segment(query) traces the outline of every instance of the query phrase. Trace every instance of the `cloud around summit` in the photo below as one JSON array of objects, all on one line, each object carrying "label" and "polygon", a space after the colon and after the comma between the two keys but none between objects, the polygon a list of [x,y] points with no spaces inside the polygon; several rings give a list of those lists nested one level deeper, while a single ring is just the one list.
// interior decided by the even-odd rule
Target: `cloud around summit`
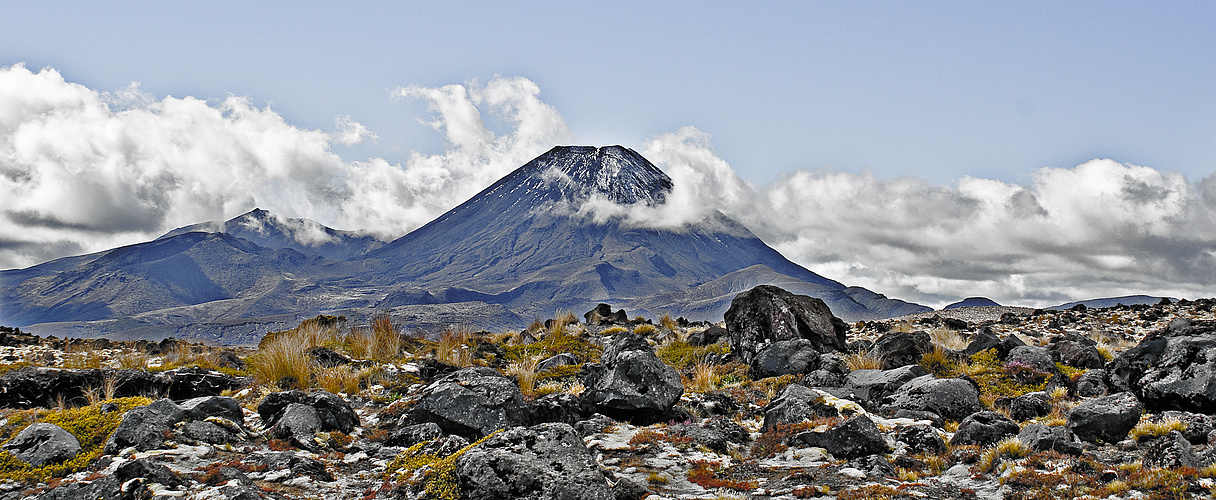
[{"label": "cloud around summit", "polygon": [[[173,228],[208,220],[225,220],[259,206],[285,217],[306,217],[339,229],[362,229],[387,239],[397,237],[430,221],[554,145],[576,143],[558,110],[542,101],[538,85],[519,76],[435,87],[406,86],[392,90],[392,97],[425,101],[431,115],[425,122],[443,136],[448,148],[439,154],[412,153],[399,165],[378,158],[345,162],[330,147],[355,144],[376,134],[349,117],[337,117],[332,132],[294,127],[271,108],[258,108],[237,95],[211,101],[190,97],[157,99],[133,87],[105,93],[66,81],[55,69],[32,70],[17,65],[0,69],[0,200],[0,268],[24,267],[55,258],[149,240]],[[1008,304],[1045,305],[1079,299],[1140,293],[1180,296],[1210,296],[1216,277],[1216,179],[1210,176],[1192,184],[1180,174],[1101,158],[1066,168],[1039,168],[1025,185],[967,176],[945,186],[907,177],[892,179],[826,169],[794,171],[763,187],[745,182],[714,149],[710,135],[689,126],[649,139],[638,151],[670,175],[676,186],[664,205],[655,208],[592,206],[589,211],[654,227],[677,227],[720,211],[742,222],[792,260],[830,278],[908,300],[939,306],[965,296],[984,295]],[[488,116],[507,130],[494,131],[486,124]]]}]

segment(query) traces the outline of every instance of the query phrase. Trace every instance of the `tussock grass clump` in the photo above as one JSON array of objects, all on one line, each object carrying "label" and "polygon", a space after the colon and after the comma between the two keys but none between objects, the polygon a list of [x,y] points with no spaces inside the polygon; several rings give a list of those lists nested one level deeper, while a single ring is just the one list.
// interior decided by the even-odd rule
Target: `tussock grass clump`
[{"label": "tussock grass clump", "polygon": [[657,329],[654,325],[648,324],[641,324],[633,329],[633,333],[639,335],[650,335],[656,333]]},{"label": "tussock grass clump", "polygon": [[314,372],[315,385],[333,394],[353,394],[358,392],[360,386],[361,376],[360,370],[345,366],[335,366],[337,367],[323,368],[318,367]]},{"label": "tussock grass clump", "polygon": [[457,367],[472,367],[476,346],[476,338],[469,328],[465,327],[454,329],[447,329],[441,334],[435,350],[435,359]]},{"label": "tussock grass clump", "polygon": [[403,343],[402,337],[395,327],[387,316],[378,316],[373,320],[370,330],[361,328],[353,329],[346,337],[343,343],[348,353],[354,358],[371,360],[379,362],[388,362],[398,359],[402,353]]},{"label": "tussock grass clump", "polygon": [[515,378],[522,393],[526,396],[532,397],[536,395],[535,385],[537,381],[538,373],[538,366],[542,358],[535,355],[522,360],[509,363],[504,374]]},{"label": "tussock grass clump", "polygon": [[701,347],[694,346],[683,340],[674,339],[660,345],[655,354],[666,364],[678,370],[687,370],[702,362],[711,355],[723,355],[731,353],[730,346],[723,344],[713,344]]},{"label": "tussock grass clump", "polygon": [[850,354],[845,357],[846,366],[852,371],[863,369],[882,369],[882,360],[873,352],[863,350]]},{"label": "tussock grass clump", "polygon": [[1167,435],[1173,431],[1184,432],[1187,428],[1187,424],[1175,418],[1169,418],[1157,420],[1146,414],[1129,433],[1130,437],[1138,442],[1143,440],[1150,439]]},{"label": "tussock grass clump", "polygon": [[939,327],[928,330],[928,333],[932,342],[936,346],[941,346],[949,349],[958,350],[962,350],[967,347],[968,342],[959,331],[949,329],[947,328]]},{"label": "tussock grass clump", "polygon": [[306,353],[308,349],[318,346],[325,337],[321,334],[319,326],[302,325],[293,331],[279,332],[268,341],[264,340],[260,343],[258,351],[246,359],[247,368],[258,382],[268,385],[277,385],[282,388],[304,388],[311,384],[314,373],[319,370],[316,364]]},{"label": "tussock grass clump", "polygon": [[669,330],[676,331],[680,328],[678,322],[668,314],[663,314],[659,320],[660,326]]},{"label": "tussock grass clump", "polygon": [[717,379],[714,365],[702,362],[696,364],[693,368],[693,374],[687,388],[694,392],[709,392],[717,389]]},{"label": "tussock grass clump", "polygon": [[1003,440],[981,454],[977,467],[983,472],[990,472],[997,466],[1002,459],[1017,459],[1022,458],[1028,455],[1030,451],[1029,447],[1017,437],[1013,436]]}]

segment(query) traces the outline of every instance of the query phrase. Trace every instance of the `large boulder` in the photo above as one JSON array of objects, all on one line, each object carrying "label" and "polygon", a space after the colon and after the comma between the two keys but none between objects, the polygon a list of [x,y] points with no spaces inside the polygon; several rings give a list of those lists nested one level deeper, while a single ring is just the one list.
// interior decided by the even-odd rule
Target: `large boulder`
[{"label": "large boulder", "polygon": [[762,349],[772,342],[802,338],[810,341],[819,352],[847,351],[846,339],[847,325],[832,314],[828,306],[820,299],[791,293],[775,286],[762,285],[736,295],[724,316],[733,352],[750,365]]},{"label": "large boulder", "polygon": [[629,323],[629,319],[625,310],[621,309],[614,312],[609,304],[600,303],[594,308],[583,315],[585,320],[588,325],[625,325]]},{"label": "large boulder", "polygon": [[1146,447],[1143,462],[1144,466],[1173,469],[1184,468],[1198,469],[1200,465],[1190,442],[1185,438],[1181,432],[1175,430],[1164,436],[1159,437],[1151,441]]},{"label": "large boulder", "polygon": [[914,379],[929,374],[921,365],[908,365],[886,370],[868,369],[854,370],[844,377],[843,387],[850,390],[862,401],[872,403],[878,403],[908,382]]},{"label": "large boulder", "polygon": [[529,407],[518,386],[509,378],[490,368],[484,367],[473,367],[459,370],[436,381],[426,387],[421,398],[407,413],[407,421],[417,424],[431,422],[436,424],[447,433],[456,434],[471,440],[479,439],[495,431],[528,424],[532,421]]},{"label": "large boulder", "polygon": [[588,363],[577,376],[586,389],[581,396],[587,408],[618,420],[626,420],[638,423],[649,423],[666,417],[685,390],[678,371],[660,361],[644,337],[629,333],[624,333],[616,336],[607,343],[601,358],[602,363]]},{"label": "large boulder", "polygon": [[1018,433],[1018,439],[1033,451],[1054,451],[1065,454],[1080,456],[1083,450],[1080,443],[1068,428],[1061,426],[1048,426],[1038,422],[1028,425]]},{"label": "large boulder", "polygon": [[763,430],[767,430],[778,424],[792,424],[799,423],[819,417],[834,417],[839,416],[839,411],[836,407],[826,403],[824,396],[812,389],[795,384],[791,384],[785,388],[779,396],[773,400],[761,410],[764,415]]},{"label": "large boulder", "polygon": [[1047,347],[1055,362],[1068,366],[1077,368],[1098,369],[1102,368],[1106,362],[1097,347],[1096,342],[1088,338],[1076,335],[1069,335],[1053,339]]},{"label": "large boulder", "polygon": [[1034,418],[1046,416],[1050,414],[1052,410],[1052,405],[1047,393],[1039,391],[1025,394],[1012,398],[1009,402],[1009,414],[1012,419],[1018,421],[1022,421]]},{"label": "large boulder", "polygon": [[1067,427],[1082,440],[1097,443],[1115,443],[1126,438],[1127,434],[1138,422],[1145,406],[1129,391],[1084,401],[1070,411],[1067,418]]},{"label": "large boulder", "polygon": [[889,398],[891,408],[895,410],[900,409],[931,412],[949,420],[961,420],[974,413],[983,410],[979,397],[979,391],[973,382],[963,379],[938,379],[929,374],[914,379],[903,385]]},{"label": "large boulder", "polygon": [[1216,321],[1193,321],[1186,319],[1176,319],[1165,329],[1150,334],[1136,346],[1123,352],[1106,366],[1106,370],[1113,390],[1134,391],[1150,411],[1177,410],[1209,414],[1216,413]]},{"label": "large boulder", "polygon": [[290,403],[284,410],[270,431],[272,437],[280,439],[290,439],[295,445],[308,449],[315,449],[314,440],[315,433],[321,430],[321,421],[315,408],[301,403]]},{"label": "large boulder", "polygon": [[134,447],[141,452],[164,447],[166,439],[175,424],[187,417],[187,412],[170,399],[164,398],[147,405],[130,409],[123,417],[118,426],[105,445],[104,450],[106,454],[115,454],[128,447]]},{"label": "large boulder", "polygon": [[292,390],[268,394],[258,405],[257,411],[263,422],[264,427],[269,428],[275,426],[289,405],[297,403],[312,407],[315,411],[319,420],[319,431],[325,432],[334,431],[350,433],[360,422],[350,403],[340,396],[321,390],[316,390],[307,393],[299,390]]},{"label": "large boulder", "polygon": [[972,445],[988,446],[996,443],[1009,436],[1017,435],[1020,430],[1019,426],[1016,422],[1002,414],[990,411],[981,411],[966,417],[959,425],[953,437],[950,442],[951,446]]},{"label": "large boulder", "polygon": [[244,424],[244,414],[238,401],[231,397],[221,396],[206,396],[190,399],[182,402],[180,406],[186,413],[187,418],[194,420],[204,420],[209,417],[221,417],[239,424]]},{"label": "large boulder", "polygon": [[29,464],[34,467],[39,467],[45,464],[62,462],[76,456],[81,450],[81,446],[77,438],[62,428],[50,423],[36,423],[26,427],[6,444],[3,449],[12,453],[16,458]]},{"label": "large boulder", "polygon": [[595,500],[613,498],[613,491],[595,459],[585,446],[581,436],[571,426],[560,423],[547,423],[528,428],[513,428],[495,435],[460,456],[455,463],[455,476],[462,498],[470,500],[512,499]]},{"label": "large boulder", "polygon": [[835,458],[854,459],[889,451],[889,448],[881,432],[869,417],[862,414],[849,419],[837,426],[822,432],[812,431],[798,434],[792,439],[808,446],[824,448]]},{"label": "large boulder", "polygon": [[998,357],[1003,360],[1006,359],[1010,351],[1017,347],[1027,345],[1015,335],[1009,335],[1003,339],[999,337],[989,328],[985,328],[972,337],[968,345],[961,353],[966,356],[971,356],[990,349],[996,349]]},{"label": "large boulder", "polygon": [[930,336],[921,330],[914,332],[888,332],[877,339],[871,349],[871,353],[875,354],[882,362],[882,368],[887,370],[910,365],[918,365],[925,354],[932,352],[934,348]]},{"label": "large boulder", "polygon": [[798,375],[805,374],[818,369],[820,362],[820,354],[813,342],[802,338],[774,342],[764,347],[756,356],[751,366],[751,373],[755,379],[793,374]]},{"label": "large boulder", "polygon": [[898,428],[895,437],[896,442],[904,444],[906,452],[910,454],[924,453],[937,454],[944,453],[948,449],[945,441],[932,425],[924,424],[914,424]]}]

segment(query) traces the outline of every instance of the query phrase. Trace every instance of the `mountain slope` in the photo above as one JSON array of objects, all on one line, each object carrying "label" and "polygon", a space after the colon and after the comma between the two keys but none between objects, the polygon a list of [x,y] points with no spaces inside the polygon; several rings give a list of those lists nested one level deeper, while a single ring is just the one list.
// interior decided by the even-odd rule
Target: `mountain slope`
[{"label": "mountain slope", "polygon": [[40,324],[53,331],[84,335],[118,334],[203,336],[223,342],[226,334],[246,340],[270,329],[320,313],[365,317],[389,311],[406,327],[433,328],[459,322],[496,328],[521,327],[532,318],[550,317],[556,309],[584,310],[604,301],[650,317],[665,313],[718,322],[735,294],[763,283],[823,298],[837,315],[851,322],[921,312],[929,309],[827,279],[789,261],[735,221],[717,212],[701,222],[672,229],[645,228],[591,212],[588,204],[660,205],[672,190],[672,179],[634,151],[620,147],[555,147],[418,230],[386,244],[357,233],[330,229],[307,219],[288,219],[258,209],[225,222],[196,224],[174,230],[153,241],[84,256],[66,258],[22,270],[0,271],[0,323],[24,327]]}]

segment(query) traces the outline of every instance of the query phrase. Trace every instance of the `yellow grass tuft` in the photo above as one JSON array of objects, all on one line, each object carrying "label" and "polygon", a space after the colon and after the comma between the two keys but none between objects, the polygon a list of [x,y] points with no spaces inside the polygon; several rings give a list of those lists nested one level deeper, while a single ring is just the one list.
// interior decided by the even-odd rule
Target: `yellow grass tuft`
[{"label": "yellow grass tuft", "polygon": [[849,355],[845,357],[846,366],[852,371],[863,369],[882,369],[882,360],[876,355],[878,354],[863,350]]},{"label": "yellow grass tuft", "polygon": [[472,366],[475,349],[475,336],[468,327],[460,327],[455,330],[447,329],[441,335],[436,348],[436,359],[448,364],[459,367],[467,367]]},{"label": "yellow grass tuft", "polygon": [[522,393],[526,396],[536,396],[535,384],[537,379],[537,369],[542,357],[538,356],[531,356],[522,360],[510,363],[506,368],[505,373],[509,376],[515,377]]}]

